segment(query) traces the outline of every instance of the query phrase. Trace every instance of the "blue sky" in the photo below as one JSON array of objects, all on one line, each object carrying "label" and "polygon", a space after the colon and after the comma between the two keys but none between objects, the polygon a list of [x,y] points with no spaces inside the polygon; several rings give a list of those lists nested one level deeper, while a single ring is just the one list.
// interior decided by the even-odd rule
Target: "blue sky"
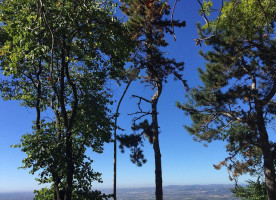
[{"label": "blue sky", "polygon": [[[224,145],[222,142],[215,142],[211,144],[206,148],[200,143],[194,142],[192,138],[186,131],[183,126],[191,123],[190,119],[180,110],[175,105],[176,101],[185,102],[185,91],[181,83],[171,79],[165,86],[159,104],[159,123],[161,132],[160,137],[160,145],[162,157],[163,179],[163,185],[170,185],[209,184],[228,184],[234,183],[229,181],[227,172],[225,167],[218,171],[213,168],[213,165],[223,160],[226,156]],[[21,162],[25,155],[18,149],[10,148],[10,145],[18,143],[22,134],[31,131],[32,120],[36,119],[34,110],[19,106],[19,102],[13,101],[4,102],[1,98],[0,103],[0,108],[1,112],[0,117],[1,136],[0,145],[0,192],[23,191],[31,191],[35,189],[40,188],[34,180],[35,176],[29,174],[28,170],[16,169],[21,166]],[[174,42],[172,37],[168,38],[170,45],[166,50],[169,56],[185,62],[184,78],[188,80],[188,84],[192,87],[200,84],[197,71],[197,67],[204,67],[204,61],[198,54],[199,46],[195,46],[193,39],[197,38],[196,22],[200,21],[203,22],[202,18],[198,15],[199,6],[196,0],[188,1],[183,0],[178,2],[174,15],[175,19],[179,19],[186,20],[187,26],[180,30],[176,29],[177,42]],[[124,154],[118,153],[117,180],[118,187],[133,187],[154,186],[154,159],[152,146],[145,141],[144,153],[148,161],[143,167],[137,167],[130,162],[128,151]],[[90,151],[88,153],[95,162],[92,166],[95,170],[102,173],[103,183],[101,184],[94,183],[95,188],[111,188],[113,181],[113,144],[106,144],[104,150],[104,154],[96,154]],[[130,126],[131,120],[127,114],[136,110],[136,100],[130,98],[130,94],[143,95],[149,95],[153,93],[147,88],[145,88],[138,82],[132,84],[123,102],[120,110],[121,114],[118,120],[118,125],[130,131]],[[122,93],[122,89],[114,85],[113,87],[114,98],[119,99]],[[246,176],[241,178],[240,182],[244,184],[244,180],[250,178]]]}]

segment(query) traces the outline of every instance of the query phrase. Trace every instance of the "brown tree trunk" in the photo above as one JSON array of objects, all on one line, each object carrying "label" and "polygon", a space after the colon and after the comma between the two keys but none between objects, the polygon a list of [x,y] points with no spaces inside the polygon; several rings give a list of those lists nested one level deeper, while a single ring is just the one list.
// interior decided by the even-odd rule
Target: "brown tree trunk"
[{"label": "brown tree trunk", "polygon": [[61,200],[59,193],[59,190],[57,185],[55,182],[54,187],[54,199],[57,200]]},{"label": "brown tree trunk", "polygon": [[36,89],[37,91],[36,109],[36,127],[37,131],[40,131],[41,125],[40,126],[41,112],[40,106],[41,96],[41,83],[40,76],[42,71],[41,60],[38,65],[38,72],[36,73],[37,85]]},{"label": "brown tree trunk", "polygon": [[55,200],[64,200],[64,191],[61,191],[58,185],[60,184],[60,180],[56,181],[54,183],[54,196]]},{"label": "brown tree trunk", "polygon": [[[66,160],[66,183],[64,200],[71,200],[72,198],[73,185],[74,163],[73,156],[72,135],[72,130],[74,119],[76,115],[78,105],[78,101],[77,90],[76,86],[72,81],[69,73],[69,69],[68,68],[69,64],[70,63],[66,62],[66,57],[70,56],[68,54],[69,50],[67,46],[66,47],[66,42],[64,39],[63,43],[64,48],[62,49],[61,64],[60,89],[59,93],[60,93],[59,97],[60,101],[61,111],[63,119],[63,123],[65,128],[66,146],[65,152]],[[69,120],[68,118],[68,114],[66,110],[65,101],[65,75],[72,89],[73,93],[74,101],[72,111],[72,113]]]},{"label": "brown tree trunk", "polygon": [[273,156],[272,158],[270,147],[268,143],[268,147],[263,148],[262,151],[264,159],[264,165],[263,163],[264,169],[265,181],[267,190],[268,198],[268,200],[276,200],[276,192],[275,175],[275,170],[273,162]]},{"label": "brown tree trunk", "polygon": [[66,182],[65,195],[64,200],[70,200],[72,199],[73,181],[73,176],[74,168],[72,152],[72,141],[71,134],[68,134],[71,136],[67,136],[66,141]]},{"label": "brown tree trunk", "polygon": [[263,164],[265,180],[267,191],[268,196],[268,200],[276,200],[276,192],[275,173],[274,162],[273,158],[273,154],[271,150],[271,146],[269,142],[269,139],[265,124],[265,122],[262,109],[257,107],[256,105],[257,115],[257,125],[260,136],[260,140],[262,148],[262,152],[264,161]]},{"label": "brown tree trunk", "polygon": [[153,146],[155,158],[155,176],[156,190],[155,194],[156,196],[156,200],[163,200],[162,178],[162,173],[161,156],[159,144],[159,130],[158,121],[157,114],[158,116],[157,108],[157,104],[162,91],[162,83],[160,82],[156,82],[157,90],[153,97],[152,98],[152,118],[153,138]]}]

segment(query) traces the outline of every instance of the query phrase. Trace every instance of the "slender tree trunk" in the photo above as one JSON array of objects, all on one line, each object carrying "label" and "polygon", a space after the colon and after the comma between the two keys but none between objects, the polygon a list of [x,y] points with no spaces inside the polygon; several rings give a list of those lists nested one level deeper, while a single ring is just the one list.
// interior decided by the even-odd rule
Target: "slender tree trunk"
[{"label": "slender tree trunk", "polygon": [[263,113],[262,109],[257,107],[256,105],[257,115],[257,122],[258,130],[260,135],[260,139],[262,147],[262,152],[264,161],[263,165],[264,171],[265,180],[267,191],[268,196],[268,200],[276,200],[276,192],[275,173],[274,162],[273,158],[273,154],[271,150],[271,146],[269,142],[269,139],[265,124],[265,121],[263,117]]},{"label": "slender tree trunk", "polygon": [[116,174],[117,170],[117,121],[119,113],[119,109],[122,101],[132,81],[133,80],[130,80],[127,85],[118,103],[116,110],[115,122],[114,137],[114,172],[113,189],[113,199],[115,200],[117,199],[116,195],[117,177],[117,172]]},{"label": "slender tree trunk", "polygon": [[54,181],[54,196],[55,200],[64,200],[64,191],[60,191],[59,184],[60,184],[60,180],[56,181]]},{"label": "slender tree trunk", "polygon": [[72,152],[72,140],[71,135],[69,132],[68,135],[66,138],[66,184],[66,188],[64,200],[70,200],[72,199],[73,181],[73,176],[74,168]]},{"label": "slender tree trunk", "polygon": [[115,126],[114,137],[114,172],[113,176],[114,174],[113,187],[113,199],[116,200],[117,198],[116,190],[117,188],[117,172],[116,174],[117,170],[117,143],[116,139],[117,140],[116,128]]},{"label": "slender tree trunk", "polygon": [[36,75],[37,86],[36,88],[37,92],[36,107],[35,105],[36,109],[36,127],[37,131],[40,131],[41,127],[40,123],[41,119],[41,111],[40,107],[41,97],[41,82],[40,77],[42,70],[41,61],[39,61],[38,68],[38,72],[36,68],[35,67]]},{"label": "slender tree trunk", "polygon": [[156,200],[163,200],[162,178],[162,173],[161,156],[159,144],[159,134],[158,117],[157,107],[158,101],[162,91],[162,83],[158,81],[156,84],[157,86],[157,90],[153,97],[152,98],[152,114],[153,142],[153,146],[155,158],[155,176],[156,190],[155,194],[156,196]]},{"label": "slender tree trunk", "polygon": [[[66,142],[65,140],[66,171],[66,183],[64,200],[72,200],[73,183],[74,165],[73,156],[72,135],[72,130],[74,119],[76,115],[78,103],[77,90],[76,86],[72,81],[69,73],[69,69],[68,68],[69,64],[70,63],[66,62],[66,58],[68,55],[69,50],[67,46],[66,47],[66,42],[64,38],[63,40],[63,44],[64,48],[62,49],[61,64],[60,88],[59,95],[60,104],[64,127],[65,129],[65,134]],[[73,92],[74,100],[72,111],[72,113],[69,120],[68,118],[68,114],[66,110],[65,101],[65,75],[71,87]]]}]

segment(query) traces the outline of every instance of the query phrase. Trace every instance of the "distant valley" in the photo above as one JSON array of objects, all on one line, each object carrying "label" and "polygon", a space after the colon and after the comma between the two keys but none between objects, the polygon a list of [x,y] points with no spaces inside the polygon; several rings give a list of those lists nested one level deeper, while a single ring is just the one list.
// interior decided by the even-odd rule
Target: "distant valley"
[{"label": "distant valley", "polygon": [[[168,186],[164,187],[164,200],[237,200],[237,198],[233,197],[231,192],[229,189],[233,187],[233,185],[221,185],[187,185],[183,186],[177,185]],[[117,194],[119,200],[155,200],[154,193],[154,187],[147,187],[145,188],[126,188],[118,189]],[[34,196],[32,192],[20,192],[16,193],[0,193],[0,200],[32,200]],[[102,192],[106,193],[110,193],[113,191],[110,189],[103,189]]]}]

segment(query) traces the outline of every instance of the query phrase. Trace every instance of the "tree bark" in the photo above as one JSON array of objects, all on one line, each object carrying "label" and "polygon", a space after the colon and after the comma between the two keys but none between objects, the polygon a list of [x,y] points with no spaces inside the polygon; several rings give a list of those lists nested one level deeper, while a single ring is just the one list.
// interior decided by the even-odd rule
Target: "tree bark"
[{"label": "tree bark", "polygon": [[73,181],[73,176],[74,168],[72,152],[72,142],[71,133],[67,133],[66,142],[66,177],[66,188],[64,200],[70,200],[72,199]]},{"label": "tree bark", "polygon": [[265,124],[265,120],[264,120],[262,108],[259,107],[261,106],[256,106],[257,116],[257,125],[260,136],[260,140],[262,148],[262,152],[264,161],[263,164],[265,180],[268,197],[268,200],[276,200],[276,190],[275,175],[274,160],[273,153],[271,150],[271,146],[269,142],[269,139]]},{"label": "tree bark", "polygon": [[[61,72],[59,96],[60,103],[61,109],[61,113],[63,118],[63,122],[65,130],[65,137],[66,139],[65,144],[66,174],[66,183],[64,200],[70,200],[72,199],[72,195],[73,185],[72,186],[73,180],[73,174],[74,168],[72,152],[72,139],[71,126],[72,126],[69,122],[68,118],[68,114],[66,110],[64,92],[65,94],[65,75],[66,73],[68,77],[68,62],[67,64],[65,57],[66,59],[65,49],[67,49],[65,43],[65,41],[63,41],[64,45],[64,47],[62,50],[62,54],[61,61],[62,59],[61,68]],[[72,118],[74,113],[72,113],[71,120]]]},{"label": "tree bark", "polygon": [[161,158],[161,154],[159,144],[159,132],[158,119],[157,104],[162,91],[162,84],[159,80],[157,83],[156,81],[157,90],[153,97],[152,98],[152,104],[151,102],[152,110],[152,118],[153,138],[153,146],[155,158],[155,176],[156,190],[155,194],[156,196],[156,200],[163,200],[162,178],[162,171]]},{"label": "tree bark", "polygon": [[36,89],[37,91],[36,107],[36,127],[37,131],[40,131],[41,126],[40,125],[41,121],[40,123],[41,115],[40,105],[41,97],[41,82],[40,77],[42,70],[41,61],[39,61],[38,68],[38,72],[36,73],[37,85]]},{"label": "tree bark", "polygon": [[55,182],[54,180],[54,196],[55,200],[64,200],[64,191],[61,191],[59,187],[60,181],[58,177],[58,180],[55,180],[54,176],[53,179],[54,177]]}]

